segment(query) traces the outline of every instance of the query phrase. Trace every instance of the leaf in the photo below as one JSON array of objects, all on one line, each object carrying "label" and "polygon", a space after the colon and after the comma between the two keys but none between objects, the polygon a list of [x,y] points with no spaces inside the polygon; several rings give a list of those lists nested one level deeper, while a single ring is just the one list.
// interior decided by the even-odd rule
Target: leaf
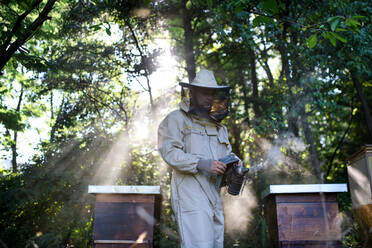
[{"label": "leaf", "polygon": [[342,17],[338,16],[335,16],[328,18],[327,22],[330,24],[332,32],[333,31],[335,31],[339,24]]},{"label": "leaf", "polygon": [[263,6],[264,10],[268,12],[273,12],[271,13],[276,14],[278,13],[278,9],[277,2],[274,0],[265,0],[263,4]]},{"label": "leaf", "polygon": [[107,34],[110,36],[111,36],[111,32],[109,28],[107,28],[105,29]]},{"label": "leaf", "polygon": [[26,1],[23,1],[19,2],[20,6],[25,10],[29,9],[29,3],[26,2]]},{"label": "leaf", "polygon": [[352,115],[354,115],[358,112],[358,108],[354,108],[352,112]]},{"label": "leaf", "polygon": [[279,1],[279,6],[283,12],[284,10],[285,12],[286,8],[285,4],[281,1]]},{"label": "leaf", "polygon": [[273,19],[269,17],[265,16],[258,16],[254,18],[252,22],[253,26],[254,27],[255,27],[259,26],[263,24],[265,25],[271,23],[273,23]]},{"label": "leaf", "polygon": [[262,17],[260,16],[258,16],[254,18],[252,22],[254,28],[255,27],[256,27],[260,25],[262,21]]},{"label": "leaf", "polygon": [[265,24],[274,23],[273,19],[269,17],[265,16],[262,17],[262,18]]},{"label": "leaf", "polygon": [[88,28],[91,29],[95,31],[99,30],[101,26],[101,24],[96,24],[98,25],[93,25]]},{"label": "leaf", "polygon": [[0,108],[0,123],[4,125],[6,127],[4,128],[10,129],[16,131],[23,131],[25,126],[22,122],[22,118],[21,113],[14,110],[9,110],[4,108]]},{"label": "leaf", "polygon": [[331,30],[334,31],[335,31],[340,21],[340,19],[336,19],[335,21],[331,22]]},{"label": "leaf", "polygon": [[341,31],[348,31],[344,28],[337,28],[336,31],[340,32]]},{"label": "leaf", "polygon": [[334,32],[330,32],[331,35],[337,39],[344,43],[347,43],[347,40],[343,37]]},{"label": "leaf", "polygon": [[314,34],[306,40],[307,46],[310,48],[312,48],[316,46],[317,42],[317,34]]},{"label": "leaf", "polygon": [[335,16],[328,18],[327,22],[331,23],[340,18],[340,16]]},{"label": "leaf", "polygon": [[243,7],[241,6],[239,6],[235,8],[234,11],[235,13],[239,13],[243,12]]},{"label": "leaf", "polygon": [[367,16],[357,15],[356,16],[352,16],[353,19],[365,19],[366,17]]},{"label": "leaf", "polygon": [[346,25],[350,27],[358,28],[359,25],[361,25],[358,21],[351,18],[349,20],[348,18],[345,22],[345,26]]},{"label": "leaf", "polygon": [[336,46],[337,43],[335,37],[331,35],[329,35],[327,36],[329,41],[330,41],[333,46]]}]

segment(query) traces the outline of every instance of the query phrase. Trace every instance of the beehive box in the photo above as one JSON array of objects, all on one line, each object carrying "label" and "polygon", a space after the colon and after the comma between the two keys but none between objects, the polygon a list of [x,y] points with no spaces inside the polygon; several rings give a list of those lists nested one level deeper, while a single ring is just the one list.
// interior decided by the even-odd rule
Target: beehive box
[{"label": "beehive box", "polygon": [[317,248],[324,247],[342,247],[341,227],[339,217],[337,197],[337,192],[347,192],[347,188],[346,184],[299,184],[295,185],[271,185],[263,192],[262,197],[264,200],[264,212],[270,238],[275,247]]},{"label": "beehive box", "polygon": [[370,247],[372,244],[372,145],[365,145],[364,147],[354,154],[348,159],[348,166],[347,166],[350,190],[352,201],[352,207],[355,219],[358,223],[360,227],[360,232],[362,239],[366,241]]},{"label": "beehive box", "polygon": [[94,194],[96,198],[94,212],[93,237],[93,247],[98,248],[123,248],[132,247],[130,248],[154,247],[154,232],[156,232],[156,224],[159,219],[160,213],[160,186],[102,186],[90,185],[87,193]]}]

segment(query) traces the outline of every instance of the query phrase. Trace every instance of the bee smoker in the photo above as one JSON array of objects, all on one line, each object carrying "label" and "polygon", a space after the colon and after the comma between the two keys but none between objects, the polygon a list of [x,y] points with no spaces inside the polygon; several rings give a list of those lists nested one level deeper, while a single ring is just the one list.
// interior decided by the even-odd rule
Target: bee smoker
[{"label": "bee smoker", "polygon": [[246,179],[246,174],[248,173],[249,169],[244,167],[243,165],[239,163],[240,159],[234,154],[232,153],[218,160],[228,165],[227,166],[227,168],[224,174],[217,177],[216,184],[216,188],[218,189],[222,187],[227,186],[227,190],[229,194],[234,195],[234,196],[239,194],[242,188],[242,186]]}]

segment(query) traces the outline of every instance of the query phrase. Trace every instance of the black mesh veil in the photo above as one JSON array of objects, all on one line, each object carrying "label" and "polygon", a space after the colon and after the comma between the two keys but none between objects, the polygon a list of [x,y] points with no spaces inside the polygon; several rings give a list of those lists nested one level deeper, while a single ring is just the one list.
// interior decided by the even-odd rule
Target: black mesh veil
[{"label": "black mesh veil", "polygon": [[192,103],[193,102],[190,95],[189,88],[186,88],[182,87],[181,92],[181,94],[182,98],[187,97],[185,98],[190,98],[191,106],[191,112],[211,119],[219,122],[223,120],[225,117],[229,115],[230,109],[230,93],[231,89],[229,88],[218,89],[214,89],[214,99],[211,107],[206,114],[206,110],[199,109],[195,109],[195,105],[194,107]]},{"label": "black mesh veil", "polygon": [[215,94],[211,109],[209,113],[210,118],[218,122],[222,120],[228,115],[229,115],[230,109],[230,89],[217,89],[219,90],[215,90]]}]

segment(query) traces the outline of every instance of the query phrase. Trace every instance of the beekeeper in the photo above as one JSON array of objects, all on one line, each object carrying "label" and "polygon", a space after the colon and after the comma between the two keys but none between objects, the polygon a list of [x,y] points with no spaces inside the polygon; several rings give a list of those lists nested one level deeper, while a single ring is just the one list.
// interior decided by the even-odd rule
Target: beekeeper
[{"label": "beekeeper", "polygon": [[223,247],[224,233],[224,219],[219,189],[215,188],[216,175],[224,174],[227,165],[217,160],[231,153],[231,146],[228,139],[228,133],[226,127],[221,124],[221,120],[229,114],[229,96],[231,87],[218,85],[212,72],[204,69],[199,72],[191,83],[179,83],[189,91],[189,97],[184,97],[179,105],[180,109],[172,112],[161,122],[158,131],[158,147],[163,159],[173,170],[171,182],[171,202],[173,211],[176,217],[182,247],[190,248],[194,247],[211,248]]}]

